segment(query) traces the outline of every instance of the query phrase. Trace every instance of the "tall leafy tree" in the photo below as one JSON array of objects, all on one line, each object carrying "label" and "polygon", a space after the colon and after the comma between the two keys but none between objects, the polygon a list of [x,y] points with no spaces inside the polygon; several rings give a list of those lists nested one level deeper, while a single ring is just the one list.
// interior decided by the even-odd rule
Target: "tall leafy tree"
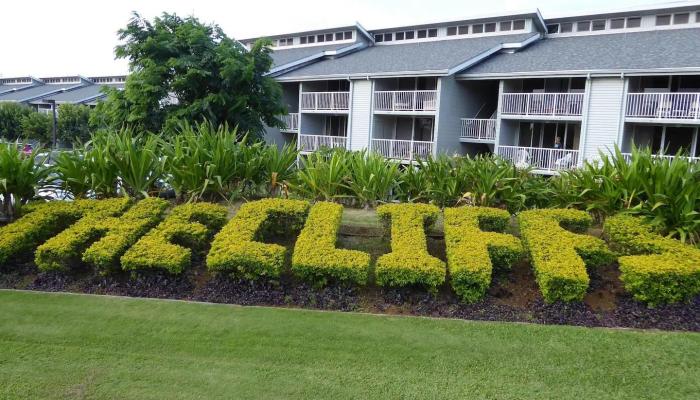
[{"label": "tall leafy tree", "polygon": [[22,133],[22,137],[28,139],[36,140],[45,145],[52,143],[53,129],[53,118],[47,114],[33,111],[23,117],[21,123]]},{"label": "tall leafy tree", "polygon": [[285,112],[281,99],[281,88],[273,79],[264,75],[272,66],[270,41],[258,41],[249,51],[238,42],[228,37],[217,24],[203,24],[195,17],[181,18],[174,14],[165,13],[151,22],[135,13],[125,29],[119,30],[119,38],[124,42],[115,49],[116,57],[130,60],[130,73],[123,91],[112,90],[105,103],[99,106],[92,121],[155,131],[176,126],[180,121],[195,122],[208,121],[215,125],[226,124],[239,127],[239,132],[248,132],[252,136],[261,136],[265,125],[282,126],[277,116]]},{"label": "tall leafy tree", "polygon": [[18,103],[8,102],[0,102],[0,139],[12,141],[22,137],[22,120],[34,111],[29,107]]},{"label": "tall leafy tree", "polygon": [[90,139],[89,119],[91,112],[89,107],[84,105],[70,104],[62,104],[59,109],[58,118],[57,135],[59,140],[65,143],[84,142]]}]

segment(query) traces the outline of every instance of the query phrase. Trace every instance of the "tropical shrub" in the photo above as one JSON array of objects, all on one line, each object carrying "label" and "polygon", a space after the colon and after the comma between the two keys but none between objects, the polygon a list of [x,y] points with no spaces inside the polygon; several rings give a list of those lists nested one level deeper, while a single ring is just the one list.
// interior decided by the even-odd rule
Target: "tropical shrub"
[{"label": "tropical shrub", "polygon": [[227,222],[227,211],[225,207],[209,203],[195,203],[182,205],[175,207],[165,220],[136,242],[121,258],[122,268],[127,271],[161,269],[173,274],[180,274],[191,265],[192,249],[197,250],[203,249],[210,238]]},{"label": "tropical shrub", "polygon": [[340,228],[343,209],[342,205],[325,202],[318,202],[312,207],[303,229],[296,242],[292,260],[292,272],[303,279],[322,284],[326,284],[328,280],[344,281],[364,285],[367,281],[370,264],[370,254],[358,251],[336,248],[337,235]]},{"label": "tropical shrub", "polygon": [[57,136],[60,141],[64,143],[84,143],[90,139],[90,131],[89,122],[91,111],[91,107],[80,104],[72,104],[68,103],[60,105],[60,112],[58,113],[57,128]]},{"label": "tropical shrub", "polygon": [[1,211],[11,219],[20,214],[22,205],[34,198],[37,190],[49,182],[51,169],[44,165],[45,156],[39,156],[37,149],[27,156],[23,153],[18,143],[0,143],[0,201]]},{"label": "tropical shrub", "polygon": [[22,118],[21,123],[22,137],[26,139],[35,140],[43,144],[52,144],[53,124],[53,118],[47,114],[33,111]]},{"label": "tropical shrub", "polygon": [[523,243],[528,252],[531,263],[535,272],[536,280],[546,302],[583,300],[590,281],[585,267],[594,267],[608,264],[614,261],[614,257],[602,240],[591,236],[572,233],[562,227],[578,232],[583,232],[591,225],[592,219],[587,213],[578,210],[556,209],[522,211],[518,217]]},{"label": "tropical shrub", "polygon": [[377,207],[377,213],[389,230],[391,239],[391,253],[380,256],[377,261],[375,271],[377,284],[381,286],[398,286],[421,285],[434,292],[445,282],[446,268],[444,262],[428,253],[427,241],[425,229],[433,225],[439,214],[439,209],[435,206],[424,204],[388,204]]},{"label": "tropical shrub", "polygon": [[347,180],[349,176],[349,153],[344,150],[335,150],[331,151],[323,151],[312,153],[300,158],[300,165],[295,178],[293,189],[303,197],[323,201],[331,201],[346,197],[348,196]]},{"label": "tropical shrub", "polygon": [[652,231],[651,227],[640,219],[626,215],[619,215],[606,219],[604,227],[604,235],[614,249],[624,256],[618,259],[621,273],[620,279],[624,284],[626,290],[633,294],[635,299],[653,305],[676,302],[689,300],[700,293],[700,250],[673,239],[662,237]]},{"label": "tropical shrub", "polygon": [[299,154],[294,143],[290,144],[285,144],[281,149],[276,146],[263,146],[260,154],[262,167],[264,174],[263,182],[267,184],[268,188],[268,195],[275,196],[284,193],[286,196],[288,190],[289,184],[295,173],[296,162]]},{"label": "tropical shrub", "polygon": [[82,211],[80,207],[74,203],[68,202],[47,202],[27,205],[24,210],[24,215],[14,222],[0,228],[0,265],[4,264],[12,257],[34,250],[38,245],[66,228],[81,217]]},{"label": "tropical shrub", "polygon": [[133,133],[129,130],[124,129],[113,134],[93,139],[92,146],[103,147],[110,163],[116,169],[120,183],[130,197],[147,197],[157,191],[154,184],[162,178],[163,172],[163,162],[160,152],[160,140],[157,136],[145,134],[141,135]]},{"label": "tropical shrub", "polygon": [[270,234],[281,234],[298,231],[302,228],[309,209],[309,203],[301,200],[271,199],[264,199],[243,204],[235,216],[215,237],[210,251],[207,257],[207,265],[210,270],[216,272],[226,272],[243,276],[250,279],[256,279],[262,277],[276,278],[280,276],[287,250],[281,245],[262,243],[263,238]]},{"label": "tropical shrub", "polygon": [[490,285],[493,268],[510,268],[524,253],[519,239],[511,235],[502,233],[509,225],[510,215],[507,211],[498,209],[481,207],[461,207],[459,208],[445,208],[444,213],[444,223],[447,263],[453,289],[464,302],[476,302],[484,296]]},{"label": "tropical shrub", "polygon": [[399,180],[399,164],[382,156],[375,153],[368,153],[364,151],[349,153],[348,159],[349,171],[347,186],[350,193],[362,206],[369,207],[376,207],[378,203],[389,202],[392,198],[393,192],[398,188]]},{"label": "tropical shrub", "polygon": [[22,128],[21,124],[24,117],[35,111],[33,111],[31,107],[21,104],[12,102],[0,102],[0,140],[14,141],[20,139],[22,136]]},{"label": "tropical shrub", "polygon": [[128,198],[116,198],[99,201],[93,200],[84,200],[77,205],[83,208],[84,217],[64,231],[49,239],[37,248],[35,255],[35,263],[41,271],[57,270],[65,270],[80,261],[83,251],[107,232],[108,228],[106,221],[110,221],[110,217],[116,217],[126,210],[130,203]]}]

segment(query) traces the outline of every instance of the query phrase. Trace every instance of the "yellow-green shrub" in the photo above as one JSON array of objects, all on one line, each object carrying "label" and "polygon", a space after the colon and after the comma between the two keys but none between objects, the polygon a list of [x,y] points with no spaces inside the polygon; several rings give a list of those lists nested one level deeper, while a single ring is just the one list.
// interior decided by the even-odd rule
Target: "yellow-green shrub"
[{"label": "yellow-green shrub", "polygon": [[433,224],[439,215],[439,209],[433,205],[421,204],[390,204],[377,207],[377,213],[386,225],[390,225],[391,247],[393,251],[378,258],[375,270],[377,284],[381,286],[398,286],[423,285],[431,291],[436,291],[438,287],[444,283],[446,272],[445,263],[428,253],[427,242],[425,230]]},{"label": "yellow-green shrub", "polygon": [[162,269],[174,274],[179,274],[191,265],[191,259],[192,249],[200,249],[204,247],[213,234],[225,224],[227,219],[227,209],[223,206],[207,203],[194,203],[175,207],[166,219],[136,242],[121,258],[121,262],[123,270],[137,270]]},{"label": "yellow-green shrub", "polygon": [[447,263],[452,287],[464,302],[474,302],[482,298],[490,286],[493,267],[502,268],[510,268],[524,253],[519,239],[511,235],[494,232],[486,232],[481,229],[497,230],[502,231],[508,226],[510,216],[508,212],[500,209],[481,207],[461,207],[459,208],[445,208],[444,213],[444,228],[446,247]]},{"label": "yellow-green shrub", "polygon": [[567,231],[562,226],[573,227],[577,230],[585,230],[592,222],[590,215],[583,211],[567,209],[525,210],[518,217],[523,243],[528,252],[542,295],[546,302],[583,300],[590,281],[585,267],[593,267],[608,264],[614,261],[613,255],[607,248],[604,241],[594,237]]},{"label": "yellow-green shrub", "polygon": [[62,232],[51,238],[37,248],[35,255],[35,262],[38,268],[43,271],[54,270],[65,270],[73,263],[79,262],[82,252],[93,242],[107,232],[108,228],[104,222],[110,218],[121,214],[130,204],[128,198],[115,198],[104,200],[82,200],[76,203],[83,211],[83,218]]},{"label": "yellow-green shrub", "polygon": [[119,259],[138,239],[159,222],[169,203],[165,200],[157,198],[147,198],[140,201],[119,217],[106,218],[98,222],[100,226],[104,227],[106,232],[102,238],[93,244],[83,253],[82,260],[87,263],[94,266],[102,272],[115,269],[119,266]]},{"label": "yellow-green shrub", "polygon": [[292,271],[301,278],[324,285],[329,279],[350,282],[362,285],[366,283],[371,260],[369,254],[359,251],[336,248],[336,242],[342,219],[343,207],[338,204],[326,202],[319,202],[312,207],[303,229],[296,242],[292,260]]},{"label": "yellow-green shrub", "polygon": [[265,199],[243,204],[235,216],[215,237],[207,259],[208,268],[215,272],[228,272],[240,275],[250,279],[255,279],[264,276],[274,278],[279,277],[283,266],[286,253],[286,249],[280,245],[262,243],[263,237],[269,234],[282,234],[295,232],[302,228],[310,205],[307,201],[279,199]]},{"label": "yellow-green shrub", "polygon": [[700,249],[682,243],[673,239],[662,237],[652,231],[650,227],[637,218],[625,215],[607,218],[604,225],[604,235],[613,249],[624,255],[618,259],[621,273],[620,278],[626,289],[639,301],[645,302],[652,306],[660,304],[689,300],[700,293]]},{"label": "yellow-green shrub", "polygon": [[66,228],[79,219],[82,214],[82,210],[76,203],[56,201],[52,202],[34,204],[23,207],[24,215],[16,221],[0,228],[0,265],[2,265],[12,257],[24,252],[32,251],[39,245],[52,236]]}]

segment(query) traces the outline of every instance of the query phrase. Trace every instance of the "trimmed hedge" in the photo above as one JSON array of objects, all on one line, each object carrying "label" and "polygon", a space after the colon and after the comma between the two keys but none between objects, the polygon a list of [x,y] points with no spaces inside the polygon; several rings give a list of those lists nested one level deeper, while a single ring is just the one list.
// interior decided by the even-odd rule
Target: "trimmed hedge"
[{"label": "trimmed hedge", "polygon": [[585,230],[592,222],[590,215],[583,211],[567,209],[524,210],[518,217],[523,243],[528,252],[542,295],[546,302],[582,300],[588,288],[589,280],[586,268],[609,264],[614,261],[614,256],[607,248],[603,240],[588,235],[576,234],[566,230],[562,226],[571,227],[579,231]]},{"label": "trimmed hedge", "polygon": [[445,208],[444,213],[444,228],[446,247],[447,263],[450,274],[451,284],[458,296],[465,302],[474,302],[483,298],[491,283],[493,267],[502,268],[509,268],[523,256],[523,249],[519,239],[509,234],[493,232],[485,232],[481,229],[504,231],[510,222],[510,215],[507,211],[499,209],[482,207],[461,207],[459,208]]},{"label": "trimmed hedge", "polygon": [[200,249],[205,247],[212,235],[226,223],[227,217],[227,209],[223,206],[207,203],[194,203],[175,207],[166,219],[140,239],[120,258],[123,270],[137,270],[162,269],[174,274],[179,274],[191,265],[191,259],[192,249]]},{"label": "trimmed hedge", "polygon": [[285,247],[275,244],[262,243],[263,237],[269,234],[284,234],[298,231],[302,228],[310,207],[307,201],[280,199],[264,199],[243,204],[233,219],[215,237],[207,261],[208,268],[215,272],[229,272],[250,279],[256,279],[264,276],[272,278],[278,278],[283,266],[286,253]]},{"label": "trimmed hedge", "polygon": [[361,285],[366,284],[371,260],[369,254],[359,251],[336,248],[337,235],[340,228],[343,210],[342,205],[326,202],[319,202],[312,207],[305,225],[296,242],[292,260],[292,269],[293,273],[303,279],[325,285],[329,279],[355,283]]},{"label": "trimmed hedge", "polygon": [[147,198],[138,202],[120,217],[114,218],[106,218],[98,223],[106,229],[106,234],[83,253],[82,260],[94,266],[99,270],[105,272],[111,270],[118,269],[120,257],[143,235],[160,221],[164,212],[169,205],[168,201],[157,198]]},{"label": "trimmed hedge", "polygon": [[23,216],[16,221],[0,228],[0,265],[4,265],[9,259],[19,254],[32,251],[39,245],[51,237],[65,229],[80,218],[83,211],[76,203],[68,202],[48,202],[32,204],[23,207]]},{"label": "trimmed hedge", "polygon": [[56,270],[65,270],[79,261],[84,250],[93,242],[108,231],[108,227],[104,222],[122,213],[130,204],[128,197],[102,200],[84,200],[77,202],[78,206],[83,209],[83,218],[59,234],[49,239],[37,248],[35,255],[35,262],[38,268],[43,271]]},{"label": "trimmed hedge", "polygon": [[428,253],[425,229],[433,225],[439,214],[439,209],[433,205],[423,204],[388,204],[377,207],[377,213],[382,220],[389,228],[392,252],[378,257],[375,270],[377,284],[381,286],[398,286],[421,285],[434,292],[445,282],[446,268],[445,263]]},{"label": "trimmed hedge", "polygon": [[700,250],[675,240],[659,236],[640,219],[625,214],[607,218],[604,225],[604,236],[614,250],[623,255],[618,260],[621,273],[620,278],[626,289],[639,301],[644,302],[651,306],[689,300],[700,293]]}]

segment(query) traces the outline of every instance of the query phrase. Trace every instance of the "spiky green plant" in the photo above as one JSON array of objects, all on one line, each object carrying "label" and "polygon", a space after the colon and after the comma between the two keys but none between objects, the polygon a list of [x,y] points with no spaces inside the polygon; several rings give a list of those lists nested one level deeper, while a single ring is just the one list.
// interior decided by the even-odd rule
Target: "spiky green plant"
[{"label": "spiky green plant", "polygon": [[22,205],[34,197],[38,189],[51,180],[50,176],[51,168],[44,165],[46,157],[39,155],[39,149],[35,149],[31,154],[24,154],[20,149],[20,143],[0,143],[0,204],[3,212],[8,218],[12,219],[19,215]]},{"label": "spiky green plant", "polygon": [[348,188],[353,196],[357,199],[362,206],[367,207],[376,207],[377,203],[390,201],[395,190],[398,187],[400,178],[398,164],[375,153],[369,153],[365,151],[351,153],[348,158],[349,164],[349,171]]},{"label": "spiky green plant", "polygon": [[128,195],[132,197],[147,197],[157,192],[155,183],[163,177],[163,159],[160,153],[160,138],[152,134],[136,134],[127,128],[107,135],[92,143],[100,153],[106,154],[108,162],[117,170],[120,183]]},{"label": "spiky green plant", "polygon": [[300,157],[299,163],[300,165],[295,177],[292,187],[294,191],[304,197],[319,200],[328,201],[332,201],[348,197],[348,190],[347,181],[349,177],[349,153],[344,150],[340,150],[336,149],[331,151],[322,151],[310,154],[306,156]]}]

